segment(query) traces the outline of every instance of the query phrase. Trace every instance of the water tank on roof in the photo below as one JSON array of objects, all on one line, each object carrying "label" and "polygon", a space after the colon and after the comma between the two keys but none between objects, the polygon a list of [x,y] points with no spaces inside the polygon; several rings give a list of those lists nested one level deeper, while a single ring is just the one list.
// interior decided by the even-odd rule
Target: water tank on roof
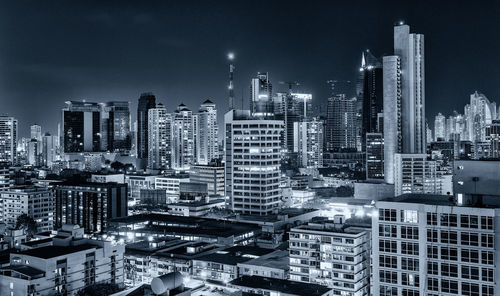
[{"label": "water tank on roof", "polygon": [[180,272],[172,272],[153,279],[151,283],[151,288],[154,293],[160,295],[168,291],[181,287],[183,283],[184,278]]}]

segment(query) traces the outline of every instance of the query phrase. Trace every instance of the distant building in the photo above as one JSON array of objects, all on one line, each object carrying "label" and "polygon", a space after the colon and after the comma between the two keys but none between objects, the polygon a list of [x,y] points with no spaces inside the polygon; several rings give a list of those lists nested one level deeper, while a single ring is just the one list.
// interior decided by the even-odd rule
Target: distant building
[{"label": "distant building", "polygon": [[323,130],[322,128],[323,122],[316,119],[310,119],[312,120],[298,122],[294,122],[294,133],[293,140],[294,138],[293,152],[297,153],[298,157],[298,163],[300,167],[311,168],[319,168],[323,166]]},{"label": "distant building", "polygon": [[446,118],[440,113],[437,114],[439,115],[436,115],[434,123],[434,133],[435,139],[433,140],[437,141],[440,139],[444,141],[448,140],[446,136]]},{"label": "distant building", "polygon": [[210,100],[206,100],[200,107],[198,115],[198,125],[197,129],[198,133],[198,137],[197,138],[198,142],[196,146],[198,150],[197,153],[197,164],[207,164],[214,159],[219,158],[218,143],[219,134],[218,136],[217,112],[216,105],[212,102]]},{"label": "distant building", "polygon": [[367,133],[365,137],[366,139],[365,149],[366,153],[366,179],[370,181],[384,181],[384,138],[382,133]]},{"label": "distant building", "polygon": [[32,125],[31,124],[30,129],[31,139],[36,139],[34,140],[41,141],[42,139],[42,130],[40,125],[36,124]]},{"label": "distant building", "polygon": [[356,105],[357,103],[356,98],[347,98],[345,94],[340,94],[328,99],[326,127],[326,133],[325,137],[327,150],[332,151],[353,150],[357,150],[357,139],[356,116]]},{"label": "distant building", "polygon": [[267,72],[259,72],[256,77],[251,80],[250,95],[250,107],[251,115],[258,118],[264,118],[268,117],[273,116],[272,91],[272,85],[269,79],[269,76]]},{"label": "distant building", "polygon": [[131,150],[131,130],[129,102],[125,101],[112,101],[102,104],[101,125],[101,140],[102,150],[107,151],[114,151],[127,152]]},{"label": "distant building", "polygon": [[147,159],[149,150],[148,145],[148,121],[148,112],[150,108],[155,108],[156,104],[156,98],[153,93],[142,93],[139,99],[137,110],[137,124],[136,143],[137,157],[140,159]]},{"label": "distant building", "polygon": [[172,123],[172,115],[168,113],[166,108],[160,103],[154,108],[149,109],[148,114],[148,168],[153,169],[169,169],[172,165]]},{"label": "distant building", "polygon": [[191,166],[190,171],[190,181],[198,183],[207,183],[208,195],[215,195],[224,196],[224,186],[225,182],[224,169],[224,164],[220,161],[215,161],[205,165],[195,165]]},{"label": "distant building", "polygon": [[495,102],[491,103],[485,95],[480,93],[479,94],[477,91],[470,95],[470,103],[464,107],[464,114],[466,126],[466,137],[462,140],[467,140],[473,142],[485,142],[486,138],[486,126],[492,123],[493,120],[497,119],[497,107]]},{"label": "distant building", "polygon": [[17,135],[18,122],[15,118],[7,116],[0,116],[0,162],[7,162],[12,164],[16,164],[17,141],[18,133]]},{"label": "distant building", "polygon": [[67,101],[66,106],[62,111],[63,136],[64,148],[64,153],[96,152],[101,151],[101,109],[99,104],[90,102]]},{"label": "distant building", "polygon": [[426,154],[395,154],[395,166],[394,170],[395,174],[395,194],[396,196],[409,193],[432,194],[441,194],[441,179],[437,171],[437,162],[432,160],[428,160]]},{"label": "distant building", "polygon": [[50,168],[58,159],[59,151],[59,138],[56,136],[51,135],[48,133],[44,133],[46,134],[42,136],[41,147],[41,164]]},{"label": "distant building", "polygon": [[189,170],[190,166],[195,163],[197,154],[197,149],[196,145],[197,141],[198,133],[196,129],[199,116],[193,115],[192,111],[183,104],[180,104],[173,114],[172,149],[172,168],[179,170]]}]

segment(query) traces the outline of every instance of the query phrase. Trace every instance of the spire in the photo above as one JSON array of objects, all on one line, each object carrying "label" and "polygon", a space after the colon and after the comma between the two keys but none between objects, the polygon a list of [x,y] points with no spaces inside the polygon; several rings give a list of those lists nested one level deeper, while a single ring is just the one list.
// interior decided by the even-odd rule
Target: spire
[{"label": "spire", "polygon": [[361,68],[365,68],[366,63],[365,59],[364,50],[362,53]]}]

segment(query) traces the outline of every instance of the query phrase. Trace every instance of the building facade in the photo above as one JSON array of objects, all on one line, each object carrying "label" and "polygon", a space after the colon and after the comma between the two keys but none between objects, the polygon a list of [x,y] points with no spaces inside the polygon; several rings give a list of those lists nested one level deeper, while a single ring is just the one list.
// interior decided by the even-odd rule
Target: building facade
[{"label": "building facade", "polygon": [[216,105],[212,102],[210,100],[206,100],[200,107],[198,115],[198,126],[197,128],[199,136],[197,137],[198,143],[196,146],[198,150],[197,155],[197,164],[207,164],[214,159],[217,159],[219,156],[218,134],[217,113]]},{"label": "building facade", "polygon": [[17,143],[17,127],[18,123],[17,119],[7,116],[0,116],[0,162],[7,162],[12,164],[16,163]]},{"label": "building facade", "polygon": [[149,150],[148,147],[148,112],[150,108],[155,108],[156,104],[156,98],[153,93],[142,93],[139,99],[137,110],[137,122],[136,139],[136,143],[137,157],[141,159],[147,158]]},{"label": "building facade", "polygon": [[153,169],[169,169],[172,165],[172,115],[168,113],[166,108],[160,103],[154,108],[148,109],[148,168]]}]

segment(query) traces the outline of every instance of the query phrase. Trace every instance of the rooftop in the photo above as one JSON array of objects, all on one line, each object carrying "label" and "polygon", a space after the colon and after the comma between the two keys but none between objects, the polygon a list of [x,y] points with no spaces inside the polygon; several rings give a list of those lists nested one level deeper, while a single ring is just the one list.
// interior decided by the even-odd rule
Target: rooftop
[{"label": "rooftop", "polygon": [[275,291],[290,295],[319,296],[331,291],[331,289],[327,287],[315,284],[298,282],[264,277],[254,276],[243,276],[230,282],[230,285],[258,289],[262,289],[271,291]]},{"label": "rooftop", "polygon": [[81,244],[83,245],[69,246],[48,246],[32,249],[27,250],[19,252],[20,255],[25,255],[44,259],[48,259],[62,256],[67,255],[78,252],[88,250],[100,248],[98,246],[89,244]]},{"label": "rooftop", "polygon": [[288,270],[289,266],[289,250],[277,250],[262,256],[258,258],[252,259],[243,264],[250,265],[268,267],[270,268]]},{"label": "rooftop", "polygon": [[35,278],[43,276],[46,272],[37,269],[30,266],[24,265],[11,265],[1,269],[1,273],[3,273],[6,271],[13,271],[31,278]]},{"label": "rooftop", "polygon": [[213,262],[230,265],[235,265],[239,263],[243,263],[252,260],[256,256],[262,256],[273,252],[273,249],[267,249],[258,247],[246,246],[236,246],[227,248],[218,252],[201,256],[195,260]]}]

